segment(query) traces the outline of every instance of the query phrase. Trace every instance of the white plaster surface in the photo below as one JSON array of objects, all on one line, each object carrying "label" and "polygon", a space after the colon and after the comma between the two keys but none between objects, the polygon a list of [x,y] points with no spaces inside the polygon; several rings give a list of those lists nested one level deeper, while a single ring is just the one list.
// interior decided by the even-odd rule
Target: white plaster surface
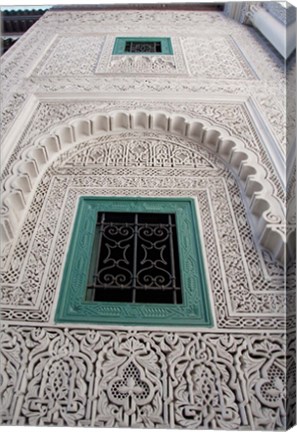
[{"label": "white plaster surface", "polygon": [[[294,116],[286,116],[285,84],[288,76],[294,76],[294,66],[291,60],[286,76],[282,60],[254,29],[241,25],[219,13],[130,11],[86,12],[48,12],[2,58],[2,212],[4,247],[1,259],[2,291],[2,423],[24,425],[171,428],[248,429],[282,429],[286,427],[285,387],[291,387],[294,379],[294,334],[295,324],[294,269],[289,270],[285,292],[283,265],[284,232],[286,131],[284,125],[288,117],[288,134],[294,126]],[[80,195],[121,196],[191,196],[197,199],[214,320],[213,328],[155,328],[91,325],[55,325],[54,315],[77,202]],[[171,36],[174,48],[174,56],[135,56],[130,61],[112,56],[112,42],[116,36]],[[286,411],[294,418],[294,400],[290,399]],[[285,340],[286,325],[292,336]]]}]

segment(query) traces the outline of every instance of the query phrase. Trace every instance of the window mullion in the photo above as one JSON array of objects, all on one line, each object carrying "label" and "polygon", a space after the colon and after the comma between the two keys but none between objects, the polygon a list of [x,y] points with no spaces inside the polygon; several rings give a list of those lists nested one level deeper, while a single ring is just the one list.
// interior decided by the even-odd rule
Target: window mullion
[{"label": "window mullion", "polygon": [[[93,286],[96,285],[96,280],[98,273],[99,270],[100,256],[102,241],[102,240],[104,229],[105,213],[102,213],[101,215],[101,219],[99,223],[99,231],[98,246],[97,251],[96,262],[95,271],[93,277]],[[92,298],[92,300],[94,300],[95,294],[96,289],[93,289]]]},{"label": "window mullion", "polygon": [[133,278],[132,287],[133,291],[132,296],[132,303],[135,303],[136,301],[136,296],[137,276],[137,253],[138,233],[138,215],[136,212],[134,219],[134,244],[133,263]]},{"label": "window mullion", "polygon": [[176,273],[175,269],[174,250],[173,236],[172,223],[172,218],[170,214],[168,216],[169,227],[170,247],[171,266],[172,274],[172,278],[173,296],[174,304],[178,303],[177,302],[176,289]]}]

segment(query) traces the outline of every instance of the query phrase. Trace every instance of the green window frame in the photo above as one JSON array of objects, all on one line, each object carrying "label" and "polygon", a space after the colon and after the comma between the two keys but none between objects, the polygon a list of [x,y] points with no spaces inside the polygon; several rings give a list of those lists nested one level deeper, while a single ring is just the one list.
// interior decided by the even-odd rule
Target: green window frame
[{"label": "green window frame", "polygon": [[[105,324],[134,325],[194,326],[211,327],[213,323],[199,231],[195,202],[194,198],[152,198],[130,197],[92,197],[86,196],[79,199],[78,207],[66,260],[59,296],[55,319],[56,323],[82,323]],[[86,301],[86,290],[93,248],[98,212],[141,213],[166,213],[175,214],[181,280],[182,284],[182,304],[148,303],[138,303]]]},{"label": "green window frame", "polygon": [[[143,37],[116,37],[113,50],[112,55],[173,55],[173,51],[171,41],[171,39],[167,37],[153,37],[149,38]],[[137,52],[133,53],[125,51],[126,43],[129,42],[159,42],[161,45],[161,52]]]}]

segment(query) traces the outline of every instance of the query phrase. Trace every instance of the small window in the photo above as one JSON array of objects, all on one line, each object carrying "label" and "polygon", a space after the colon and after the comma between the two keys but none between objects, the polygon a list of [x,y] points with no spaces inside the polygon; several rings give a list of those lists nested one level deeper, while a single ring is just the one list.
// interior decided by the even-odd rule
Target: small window
[{"label": "small window", "polygon": [[64,322],[131,325],[164,325],[185,326],[189,325],[210,326],[212,321],[196,211],[195,200],[190,198],[81,197],[79,203],[63,274],[56,314],[56,322]]},{"label": "small window", "polygon": [[125,53],[161,53],[161,42],[159,41],[154,42],[144,41],[130,41],[125,43]]},{"label": "small window", "polygon": [[162,55],[172,55],[173,53],[172,46],[170,38],[148,38],[138,37],[129,38],[123,37],[119,37],[115,39],[113,51],[113,55],[126,55],[131,54],[135,55],[140,54],[145,55],[149,54]]}]

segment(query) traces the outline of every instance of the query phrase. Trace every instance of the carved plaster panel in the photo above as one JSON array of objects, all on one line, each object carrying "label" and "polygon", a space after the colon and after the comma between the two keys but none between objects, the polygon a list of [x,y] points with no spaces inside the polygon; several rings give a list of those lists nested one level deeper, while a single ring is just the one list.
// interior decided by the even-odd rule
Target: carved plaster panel
[{"label": "carved plaster panel", "polygon": [[193,120],[201,119],[226,131],[234,138],[238,138],[246,144],[247,148],[249,148],[257,154],[261,163],[268,170],[268,177],[274,187],[275,195],[280,201],[284,202],[285,198],[283,188],[276,174],[267,151],[260,140],[250,115],[243,104],[234,102],[211,102],[202,98],[196,101],[169,101],[137,100],[133,101],[129,100],[109,100],[73,102],[71,101],[61,103],[57,101],[47,102],[40,103],[31,117],[26,127],[26,132],[22,136],[15,146],[14,151],[3,170],[2,175],[3,180],[7,179],[10,175],[13,164],[21,158],[21,154],[35,142],[36,146],[46,133],[50,133],[51,129],[61,126],[71,119],[74,120],[83,116],[89,115],[100,112],[106,114],[114,110],[121,110],[126,111],[137,110],[141,105],[141,109],[155,112],[162,111],[179,115],[185,115]]},{"label": "carved plaster panel", "polygon": [[185,37],[181,38],[183,48],[191,74],[196,77],[204,79],[224,79],[255,80],[257,77],[236,44],[232,37],[204,37]]},{"label": "carved plaster panel", "polygon": [[[16,117],[28,94],[34,91],[56,91],[57,86],[62,90],[90,92],[106,88],[107,92],[141,92],[145,91],[156,92],[163,90],[177,92],[191,91],[195,92],[200,91],[211,93],[228,93],[235,91],[239,87],[242,94],[256,95],[260,92],[269,96],[275,96],[278,101],[282,101],[284,111],[285,105],[283,87],[285,79],[283,64],[259,34],[253,29],[244,27],[218,13],[209,13],[198,14],[185,12],[181,13],[170,12],[155,14],[151,12],[130,12],[128,20],[123,18],[119,12],[94,13],[84,12],[59,12],[58,18],[54,13],[48,13],[22,37],[22,47],[18,43],[4,55],[2,65],[2,72],[5,83],[2,87],[2,95],[5,101],[3,105],[4,114],[1,127],[6,128]],[[49,77],[42,76],[42,80],[27,78],[32,71],[32,65],[39,63],[46,50],[50,48],[53,37],[63,35],[65,27],[75,34],[81,34],[83,40],[85,34],[102,32],[102,37],[110,32],[114,25],[123,35],[137,32],[140,36],[147,34],[144,29],[147,25],[153,35],[162,30],[162,34],[173,34],[173,36],[197,37],[197,28],[210,40],[216,35],[228,40],[230,34],[237,44],[236,53],[240,53],[241,61],[246,62],[245,58],[260,79],[259,88],[247,87],[249,80],[243,79],[240,84],[224,80],[218,83],[197,84],[197,79],[186,82],[158,82],[161,77],[151,82],[134,78],[130,80],[119,78],[115,81],[104,78],[97,78],[93,81],[86,75],[75,84],[71,78],[73,74],[61,63],[61,70],[65,69],[71,73],[62,79],[52,81]],[[229,50],[230,57],[221,58],[223,66],[227,72],[226,62],[229,62],[229,72],[234,66],[234,54]],[[272,123],[272,129],[276,129],[281,133],[279,123],[276,118]],[[270,123],[269,106],[267,103],[264,108],[267,119]],[[217,61],[214,66],[219,69],[221,63]],[[174,24],[174,35],[172,29],[171,20]],[[85,57],[84,62],[89,62]],[[201,72],[199,78],[203,78]],[[185,25],[187,30],[185,35]],[[38,39],[38,44],[34,43]]]},{"label": "carved plaster panel", "polygon": [[76,35],[60,35],[56,38],[55,38],[37,66],[34,70],[32,74],[42,76],[53,76],[57,77],[64,76],[77,76],[93,74],[103,45],[104,39],[103,35],[84,35],[78,34]]},{"label": "carved plaster panel", "polygon": [[[282,209],[277,199],[275,199],[271,185],[266,179],[266,169],[258,163],[254,153],[246,149],[242,142],[235,140],[217,127],[213,128],[199,119],[195,122],[180,116],[172,116],[168,118],[165,113],[154,113],[138,112],[128,113],[116,111],[109,118],[105,115],[94,115],[89,119],[80,119],[57,129],[52,131],[51,135],[44,136],[38,145],[23,154],[13,170],[14,174],[5,183],[5,191],[3,195],[3,202],[4,206],[2,226],[8,240],[14,237],[13,233],[17,230],[17,222],[31,196],[31,192],[35,185],[37,177],[59,152],[63,152],[71,144],[72,146],[87,136],[91,137],[105,133],[126,129],[138,129],[164,130],[180,136],[186,136],[219,155],[222,161],[228,165],[238,177],[245,195],[246,202],[250,210],[254,225],[257,226],[255,233],[262,247],[270,251],[276,259],[283,259],[284,237],[281,233],[283,229],[284,217]],[[168,157],[167,164],[172,165],[172,157]],[[18,208],[18,218],[15,217],[15,208]],[[131,162],[126,160],[126,166]],[[189,157],[189,164],[193,163]]]},{"label": "carved plaster panel", "polygon": [[[115,40],[115,36],[107,36],[100,56],[96,70],[96,73],[107,74],[149,74],[161,75],[164,74],[183,75],[188,73],[179,39],[176,37],[171,37],[171,41],[173,50],[173,55],[112,55]],[[166,36],[170,37],[171,33]]]},{"label": "carved plaster panel", "polygon": [[[177,73],[177,68],[174,56],[164,56],[160,55],[156,56],[151,55],[151,56],[140,55],[136,56],[130,55],[132,56],[123,55],[125,56],[116,55],[118,56],[111,56],[109,64],[108,63],[107,73],[130,74],[140,74],[138,73],[147,74],[157,73],[160,74],[173,74]],[[100,66],[97,72],[100,72]]]},{"label": "carved plaster panel", "polygon": [[[31,76],[28,81],[33,88],[37,88],[41,91],[57,95],[61,92],[65,92],[68,95],[75,93],[86,96],[86,93],[100,92],[108,94],[113,93],[119,93],[134,94],[136,99],[145,95],[152,97],[160,94],[164,91],[172,93],[179,98],[184,99],[185,94],[194,95],[198,97],[209,97],[215,94],[217,98],[222,98],[226,99],[236,96],[242,99],[248,99],[255,100],[260,108],[260,112],[275,137],[282,153],[286,153],[286,138],[283,126],[286,116],[290,121],[290,130],[294,131],[295,118],[293,109],[287,109],[283,97],[283,91],[275,81],[246,80],[244,85],[234,80],[224,80],[220,79],[212,80],[206,80],[203,78],[196,79],[185,77],[181,80],[170,79],[165,81],[160,78],[156,78],[152,75],[148,75],[144,81],[135,74],[133,80],[125,76],[119,76],[115,79],[102,74],[99,81],[98,77],[86,76],[78,82],[76,78],[70,76],[65,79],[56,80],[56,78]],[[10,123],[14,118],[14,109],[25,101],[25,95],[16,94],[8,109],[4,110],[2,124],[3,128]],[[294,75],[294,69],[291,74]]]},{"label": "carved plaster panel", "polygon": [[[202,334],[198,332],[120,331],[85,329],[65,329],[57,327],[4,327],[1,331],[2,358],[5,368],[2,390],[2,420],[5,425],[57,426],[177,428],[282,430],[286,428],[285,407],[285,348],[282,337],[245,334],[239,333],[224,335],[209,332]],[[293,409],[293,398],[288,409]]]},{"label": "carved plaster panel", "polygon": [[211,286],[215,300],[215,310],[219,328],[239,327],[256,328],[282,328],[285,300],[283,289],[283,270],[276,264],[268,253],[261,254],[254,243],[236,182],[232,175],[226,173],[224,164],[205,149],[200,148],[195,158],[190,146],[184,148],[182,139],[173,136],[161,138],[159,133],[135,135],[131,134],[109,136],[80,144],[64,153],[44,175],[36,193],[17,243],[12,250],[6,249],[6,259],[3,263],[2,315],[4,319],[35,321],[48,321],[52,312],[52,306],[57,290],[77,201],[79,195],[168,196],[194,196],[198,199]]},{"label": "carved plaster panel", "polygon": [[[155,33],[163,29],[166,33],[172,31],[172,23],[175,23],[175,32],[180,34],[185,32],[185,25],[188,25],[187,30],[197,31],[197,26],[201,26],[205,30],[212,25],[215,25],[226,30],[229,26],[221,13],[217,12],[207,13],[202,14],[184,11],[167,11],[165,12],[143,11],[126,11],[124,15],[122,11],[102,11],[98,12],[82,11],[65,11],[58,14],[49,11],[43,18],[43,27],[54,29],[55,31],[66,25],[71,32],[76,31],[82,32],[89,31],[94,32],[98,31],[98,24],[103,34],[110,33],[110,29],[115,25],[119,31],[130,33],[137,30],[141,35],[149,29]],[[145,30],[143,25],[147,25]]]},{"label": "carved plaster panel", "polygon": [[[293,336],[281,334],[287,328],[295,329],[295,269],[288,271],[285,292],[283,268],[259,243],[253,232],[247,201],[235,174],[216,151],[220,148],[216,137],[227,145],[226,135],[242,145],[238,162],[244,162],[244,152],[254,155],[256,165],[262,167],[267,187],[280,206],[286,203],[285,193],[250,107],[252,101],[262,123],[285,155],[286,139],[283,127],[287,109],[293,114],[293,106],[287,107],[285,98],[286,74],[282,60],[255,29],[242,26],[218,13],[130,11],[73,12],[45,14],[2,58],[2,135],[9,150],[3,173],[3,190],[19,192],[26,202],[23,217],[2,255],[2,316],[4,325],[0,334],[2,374],[0,387],[2,424],[71,426],[230,429],[284,429],[294,422],[295,349]],[[120,329],[98,326],[56,326],[53,320],[78,197],[82,195],[140,196],[190,196],[196,198],[214,320],[213,329],[158,329],[132,328]],[[171,36],[175,46],[175,54],[165,66],[141,59],[137,65],[112,63],[111,42],[115,37],[130,35],[148,36]],[[191,124],[204,124],[205,143],[218,144],[215,151],[190,138]],[[158,131],[150,127],[154,112],[165,116],[167,126]],[[90,130],[104,115],[111,128],[96,136]],[[68,125],[76,140],[59,154],[57,145],[65,146]],[[295,77],[294,58],[288,65],[289,77]],[[291,114],[288,127],[294,130],[295,117]],[[290,418],[285,419],[285,407]],[[292,396],[285,393],[286,385]]]},{"label": "carved plaster panel", "polygon": [[[247,97],[253,97],[258,101],[266,120],[276,137],[284,153],[286,143],[282,126],[286,114],[285,95],[284,89],[286,75],[283,62],[255,29],[242,26],[219,13],[161,12],[156,15],[152,12],[133,12],[128,14],[129,19],[123,17],[120,12],[93,13],[85,12],[59,12],[58,17],[50,11],[22,37],[22,45],[17,44],[4,55],[2,65],[3,87],[1,92],[3,97],[2,136],[16,118],[29,95],[36,92],[54,92],[65,91],[70,93],[102,91],[126,94],[138,93],[142,95],[147,92],[157,94],[163,91],[170,92],[175,95],[182,95],[186,92],[213,95],[222,94],[226,95],[235,94]],[[115,26],[122,35],[136,34],[147,36],[144,29],[149,28],[151,35],[162,34],[171,35],[173,39],[186,38],[197,40],[197,29],[205,36],[201,39],[212,41],[219,38],[227,42],[221,50],[229,54],[223,57],[218,49],[216,58],[213,57],[214,71],[209,71],[203,76],[203,70],[198,64],[196,68],[199,75],[199,84],[196,79],[168,80],[162,76],[163,66],[174,76],[178,70],[185,74],[182,56],[169,65],[154,65],[161,73],[154,71],[154,77],[143,79],[139,77],[127,78],[118,76],[116,80],[106,78],[106,74],[92,78],[92,74],[85,74],[93,68],[85,56],[84,67],[78,65],[71,70],[67,64],[73,60],[65,56],[61,56],[52,44],[53,40],[65,37],[69,41],[75,36],[69,35],[65,36],[65,29],[83,41],[87,37],[96,38],[115,37],[109,33]],[[54,58],[50,55],[49,61],[53,61],[53,72],[59,75],[59,80],[54,79],[54,75],[31,76],[32,70],[42,59],[46,50],[55,50]],[[218,77],[208,78],[222,68],[227,78]],[[74,70],[82,72],[79,80],[73,80]],[[140,61],[139,69],[148,68],[147,62]],[[108,58],[103,61],[104,69],[107,73]],[[88,47],[83,44],[78,48],[83,50],[83,45],[88,53]],[[91,54],[92,60],[97,47]],[[252,74],[259,78],[252,80]],[[45,68],[48,74],[52,69]],[[132,70],[130,64],[126,70]],[[73,51],[74,59],[77,54]],[[234,76],[236,80],[229,79]],[[211,59],[211,48],[209,54]]]}]

